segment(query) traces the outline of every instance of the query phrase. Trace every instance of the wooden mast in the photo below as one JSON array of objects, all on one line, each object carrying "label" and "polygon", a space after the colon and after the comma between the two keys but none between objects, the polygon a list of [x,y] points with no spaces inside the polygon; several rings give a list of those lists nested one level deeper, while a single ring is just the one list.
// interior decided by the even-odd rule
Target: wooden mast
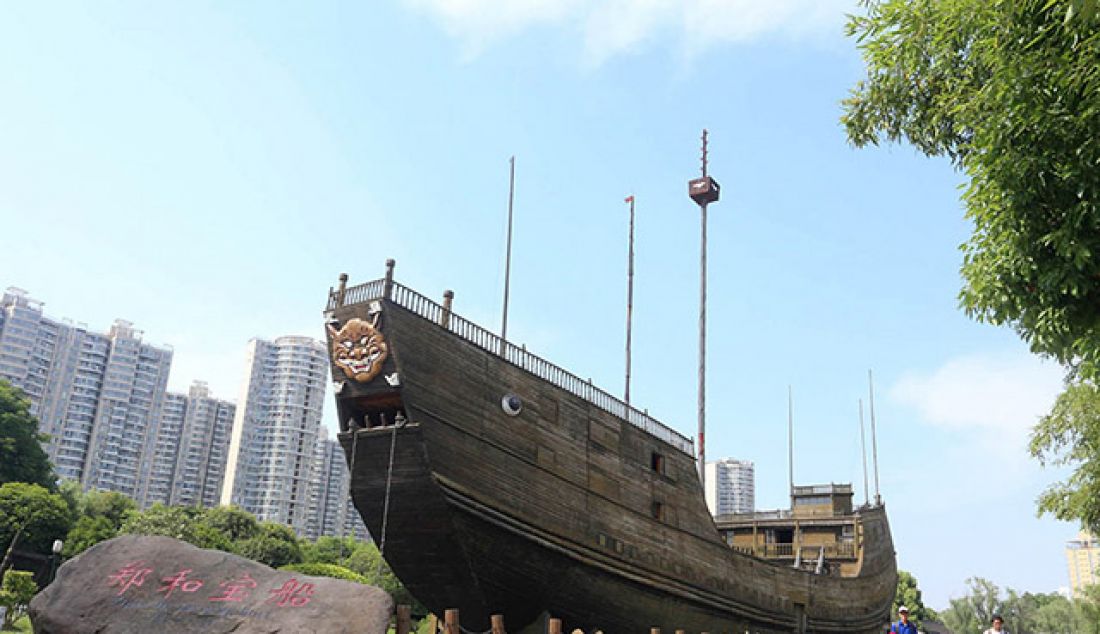
[{"label": "wooden mast", "polygon": [[503,310],[501,334],[501,351],[503,354],[506,341],[509,296],[510,274],[510,266],[512,237],[513,215],[514,191],[515,159],[514,154],[510,159],[510,177],[508,211],[507,239],[506,256],[506,265],[504,289]]},{"label": "wooden mast", "polygon": [[700,268],[699,352],[698,375],[698,413],[697,464],[700,481],[705,486],[705,381],[706,333],[706,281],[707,277],[706,253],[707,205],[719,199],[720,187],[716,181],[708,175],[708,150],[707,146],[708,132],[704,128],[702,136],[701,178],[689,180],[689,196],[700,208],[701,227]]},{"label": "wooden mast", "polygon": [[632,316],[633,298],[634,262],[634,233],[635,211],[635,196],[632,194],[624,199],[630,206],[628,260],[628,285],[627,308],[625,385],[624,401],[626,405],[630,406],[631,356]]}]

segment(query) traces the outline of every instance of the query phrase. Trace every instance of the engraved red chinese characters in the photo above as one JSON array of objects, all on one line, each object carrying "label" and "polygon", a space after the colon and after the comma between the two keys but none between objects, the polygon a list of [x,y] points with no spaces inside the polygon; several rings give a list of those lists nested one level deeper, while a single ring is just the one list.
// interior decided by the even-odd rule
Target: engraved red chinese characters
[{"label": "engraved red chinese characters", "polygon": [[203,585],[204,581],[196,579],[187,580],[187,575],[192,572],[192,569],[182,569],[173,576],[163,578],[162,581],[165,585],[158,589],[157,592],[164,592],[166,600],[177,589],[186,593],[193,593],[200,589]]},{"label": "engraved red chinese characters", "polygon": [[251,590],[256,588],[258,584],[248,573],[245,573],[239,578],[223,582],[219,586],[222,590],[222,594],[209,597],[208,601],[227,602],[241,602],[249,595]]},{"label": "engraved red chinese characters", "polygon": [[117,595],[121,595],[127,591],[131,586],[142,586],[147,575],[154,571],[152,568],[145,567],[145,563],[142,559],[127,564],[113,574],[108,577],[108,587],[118,586],[120,588]]},{"label": "engraved red chinese characters", "polygon": [[310,583],[300,583],[294,577],[287,581],[278,589],[268,591],[273,596],[266,601],[273,602],[280,607],[300,607],[308,603],[314,591],[314,584]]}]

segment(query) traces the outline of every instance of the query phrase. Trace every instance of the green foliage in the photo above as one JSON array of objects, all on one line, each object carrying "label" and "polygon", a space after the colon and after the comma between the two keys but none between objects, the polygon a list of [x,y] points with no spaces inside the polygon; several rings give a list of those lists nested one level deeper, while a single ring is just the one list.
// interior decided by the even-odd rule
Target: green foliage
[{"label": "green foliage", "polygon": [[431,617],[425,617],[419,621],[416,631],[416,634],[435,634],[437,633],[432,631],[431,622]]},{"label": "green foliage", "polygon": [[1032,432],[1029,451],[1044,465],[1071,466],[1075,468],[1067,480],[1050,486],[1039,498],[1039,508],[1041,513],[1050,513],[1063,520],[1079,520],[1096,534],[1100,534],[1100,390],[1092,382],[1082,382],[1071,386],[1058,397],[1051,413],[1041,419]]},{"label": "green foliage", "polygon": [[160,535],[182,540],[201,548],[232,551],[232,543],[225,534],[204,522],[204,510],[195,507],[165,506],[161,504],[155,504],[144,512],[128,514],[119,530],[120,534]]},{"label": "green foliage", "polygon": [[117,530],[123,523],[128,515],[137,511],[137,505],[132,499],[121,493],[112,491],[103,491],[93,490],[85,493],[80,497],[78,510],[81,515],[96,518],[104,518]]},{"label": "green foliage", "polygon": [[27,607],[38,589],[33,579],[33,574],[29,572],[10,570],[5,574],[2,585],[0,585],[0,605],[6,609],[1,629],[8,630],[13,630],[15,620],[25,615]]},{"label": "green foliage", "polygon": [[346,560],[344,566],[365,577],[370,584],[381,588],[391,594],[396,604],[409,604],[414,614],[423,614],[427,611],[402,584],[381,556],[378,549],[372,542],[368,544],[359,544],[357,549]]},{"label": "green foliage", "polygon": [[[948,156],[970,179],[962,199],[975,229],[963,249],[961,304],[969,315],[981,321],[1013,327],[1034,352],[1054,358],[1068,368],[1072,379],[1085,382],[1100,380],[1100,63],[1100,16],[1097,0],[866,0],[866,15],[850,18],[848,34],[856,37],[868,70],[845,103],[843,120],[850,141],[857,146],[906,140],[926,154]],[[1081,467],[1070,480],[1049,490],[1040,500],[1040,510],[1065,519],[1081,519],[1094,528],[1100,527],[1100,450],[1088,443],[1065,447]],[[1059,440],[1056,433],[1041,432],[1032,452],[1050,456]]]},{"label": "green foliage", "polygon": [[1013,326],[1035,352],[1051,356],[1093,377],[1100,369],[1100,206],[1100,74],[1097,63],[1100,47],[1095,0],[951,0],[912,2],[905,0],[869,0],[866,15],[850,18],[848,33],[856,37],[867,66],[867,77],[858,83],[845,103],[844,121],[850,141],[858,146],[905,139],[927,155],[946,155],[971,178],[963,198],[975,231],[964,246],[962,306],[978,320]]},{"label": "green foliage", "polygon": [[1100,587],[1097,588],[1096,597],[1071,600],[1057,593],[1041,594],[1026,593],[1020,594],[1010,588],[1003,597],[1000,588],[990,581],[978,577],[967,580],[971,591],[963,597],[951,600],[951,606],[940,615],[947,626],[954,632],[962,634],[983,632],[990,627],[993,614],[999,614],[1004,618],[1006,630],[1017,634],[1100,634],[1100,599]]},{"label": "green foliage", "polygon": [[116,537],[118,529],[105,517],[99,517],[81,516],[70,530],[64,541],[64,545],[62,553],[63,557],[67,559],[76,556],[97,543]]},{"label": "green foliage", "polygon": [[367,578],[345,567],[328,563],[299,563],[282,566],[279,570],[285,570],[297,572],[305,575],[327,577],[351,581],[363,584],[368,584]]},{"label": "green foliage", "polygon": [[12,482],[0,486],[0,552],[6,550],[16,532],[22,527],[22,531],[16,548],[45,554],[51,552],[53,540],[65,538],[72,521],[68,507],[61,496],[51,492],[39,485],[16,482]]},{"label": "green foliage", "polygon": [[19,391],[4,380],[0,380],[0,485],[11,482],[23,482],[37,484],[51,491],[56,489],[56,477],[46,454],[41,445],[47,438],[38,432],[38,422],[30,413],[30,402]]},{"label": "green foliage", "polygon": [[65,480],[60,484],[59,493],[66,503],[75,519],[75,523],[64,540],[63,557],[68,558],[73,557],[99,542],[114,538],[127,517],[137,513],[134,501],[123,494],[117,492],[96,490],[85,492],[81,491],[79,484],[70,480]]},{"label": "green foliage", "polygon": [[904,606],[908,608],[910,619],[919,629],[923,629],[923,621],[927,619],[936,619],[936,613],[931,609],[925,606],[922,599],[922,593],[918,586],[917,580],[911,573],[899,569],[896,594],[892,608],[892,614],[896,614],[899,607]]},{"label": "green foliage", "polygon": [[205,510],[205,521],[211,527],[221,532],[231,541],[236,542],[255,537],[260,534],[260,525],[252,514],[236,506],[220,506]]},{"label": "green foliage", "polygon": [[265,522],[260,525],[260,531],[257,536],[239,542],[237,546],[239,554],[274,568],[279,568],[283,566],[302,562],[302,553],[297,538],[292,529],[284,525],[269,522]]},{"label": "green foliage", "polygon": [[949,608],[941,613],[944,623],[954,632],[983,632],[991,623],[992,614],[1003,612],[1003,606],[1000,597],[1000,588],[993,583],[983,578],[971,578],[966,581],[970,590],[968,594],[960,598],[951,599]]},{"label": "green foliage", "polygon": [[304,563],[324,563],[342,565],[346,559],[360,548],[364,546],[356,541],[353,537],[343,537],[343,538],[324,536],[319,538],[315,542],[303,541],[302,546],[302,554]]}]

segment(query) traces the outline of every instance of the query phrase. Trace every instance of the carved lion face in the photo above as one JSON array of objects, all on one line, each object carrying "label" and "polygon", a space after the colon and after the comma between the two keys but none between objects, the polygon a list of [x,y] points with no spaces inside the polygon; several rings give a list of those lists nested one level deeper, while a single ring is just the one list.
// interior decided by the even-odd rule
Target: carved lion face
[{"label": "carved lion face", "polygon": [[368,382],[381,372],[383,363],[388,353],[388,346],[382,334],[374,324],[358,318],[352,318],[338,332],[331,325],[327,326],[332,342],[332,360],[349,378],[359,382]]}]

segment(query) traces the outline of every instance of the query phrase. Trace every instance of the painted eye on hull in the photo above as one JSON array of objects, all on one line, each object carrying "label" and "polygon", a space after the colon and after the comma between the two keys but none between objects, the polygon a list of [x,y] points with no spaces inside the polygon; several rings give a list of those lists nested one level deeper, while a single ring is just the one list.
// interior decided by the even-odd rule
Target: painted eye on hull
[{"label": "painted eye on hull", "polygon": [[522,401],[517,395],[509,393],[504,396],[501,401],[501,406],[505,413],[512,417],[519,415],[522,410]]}]

